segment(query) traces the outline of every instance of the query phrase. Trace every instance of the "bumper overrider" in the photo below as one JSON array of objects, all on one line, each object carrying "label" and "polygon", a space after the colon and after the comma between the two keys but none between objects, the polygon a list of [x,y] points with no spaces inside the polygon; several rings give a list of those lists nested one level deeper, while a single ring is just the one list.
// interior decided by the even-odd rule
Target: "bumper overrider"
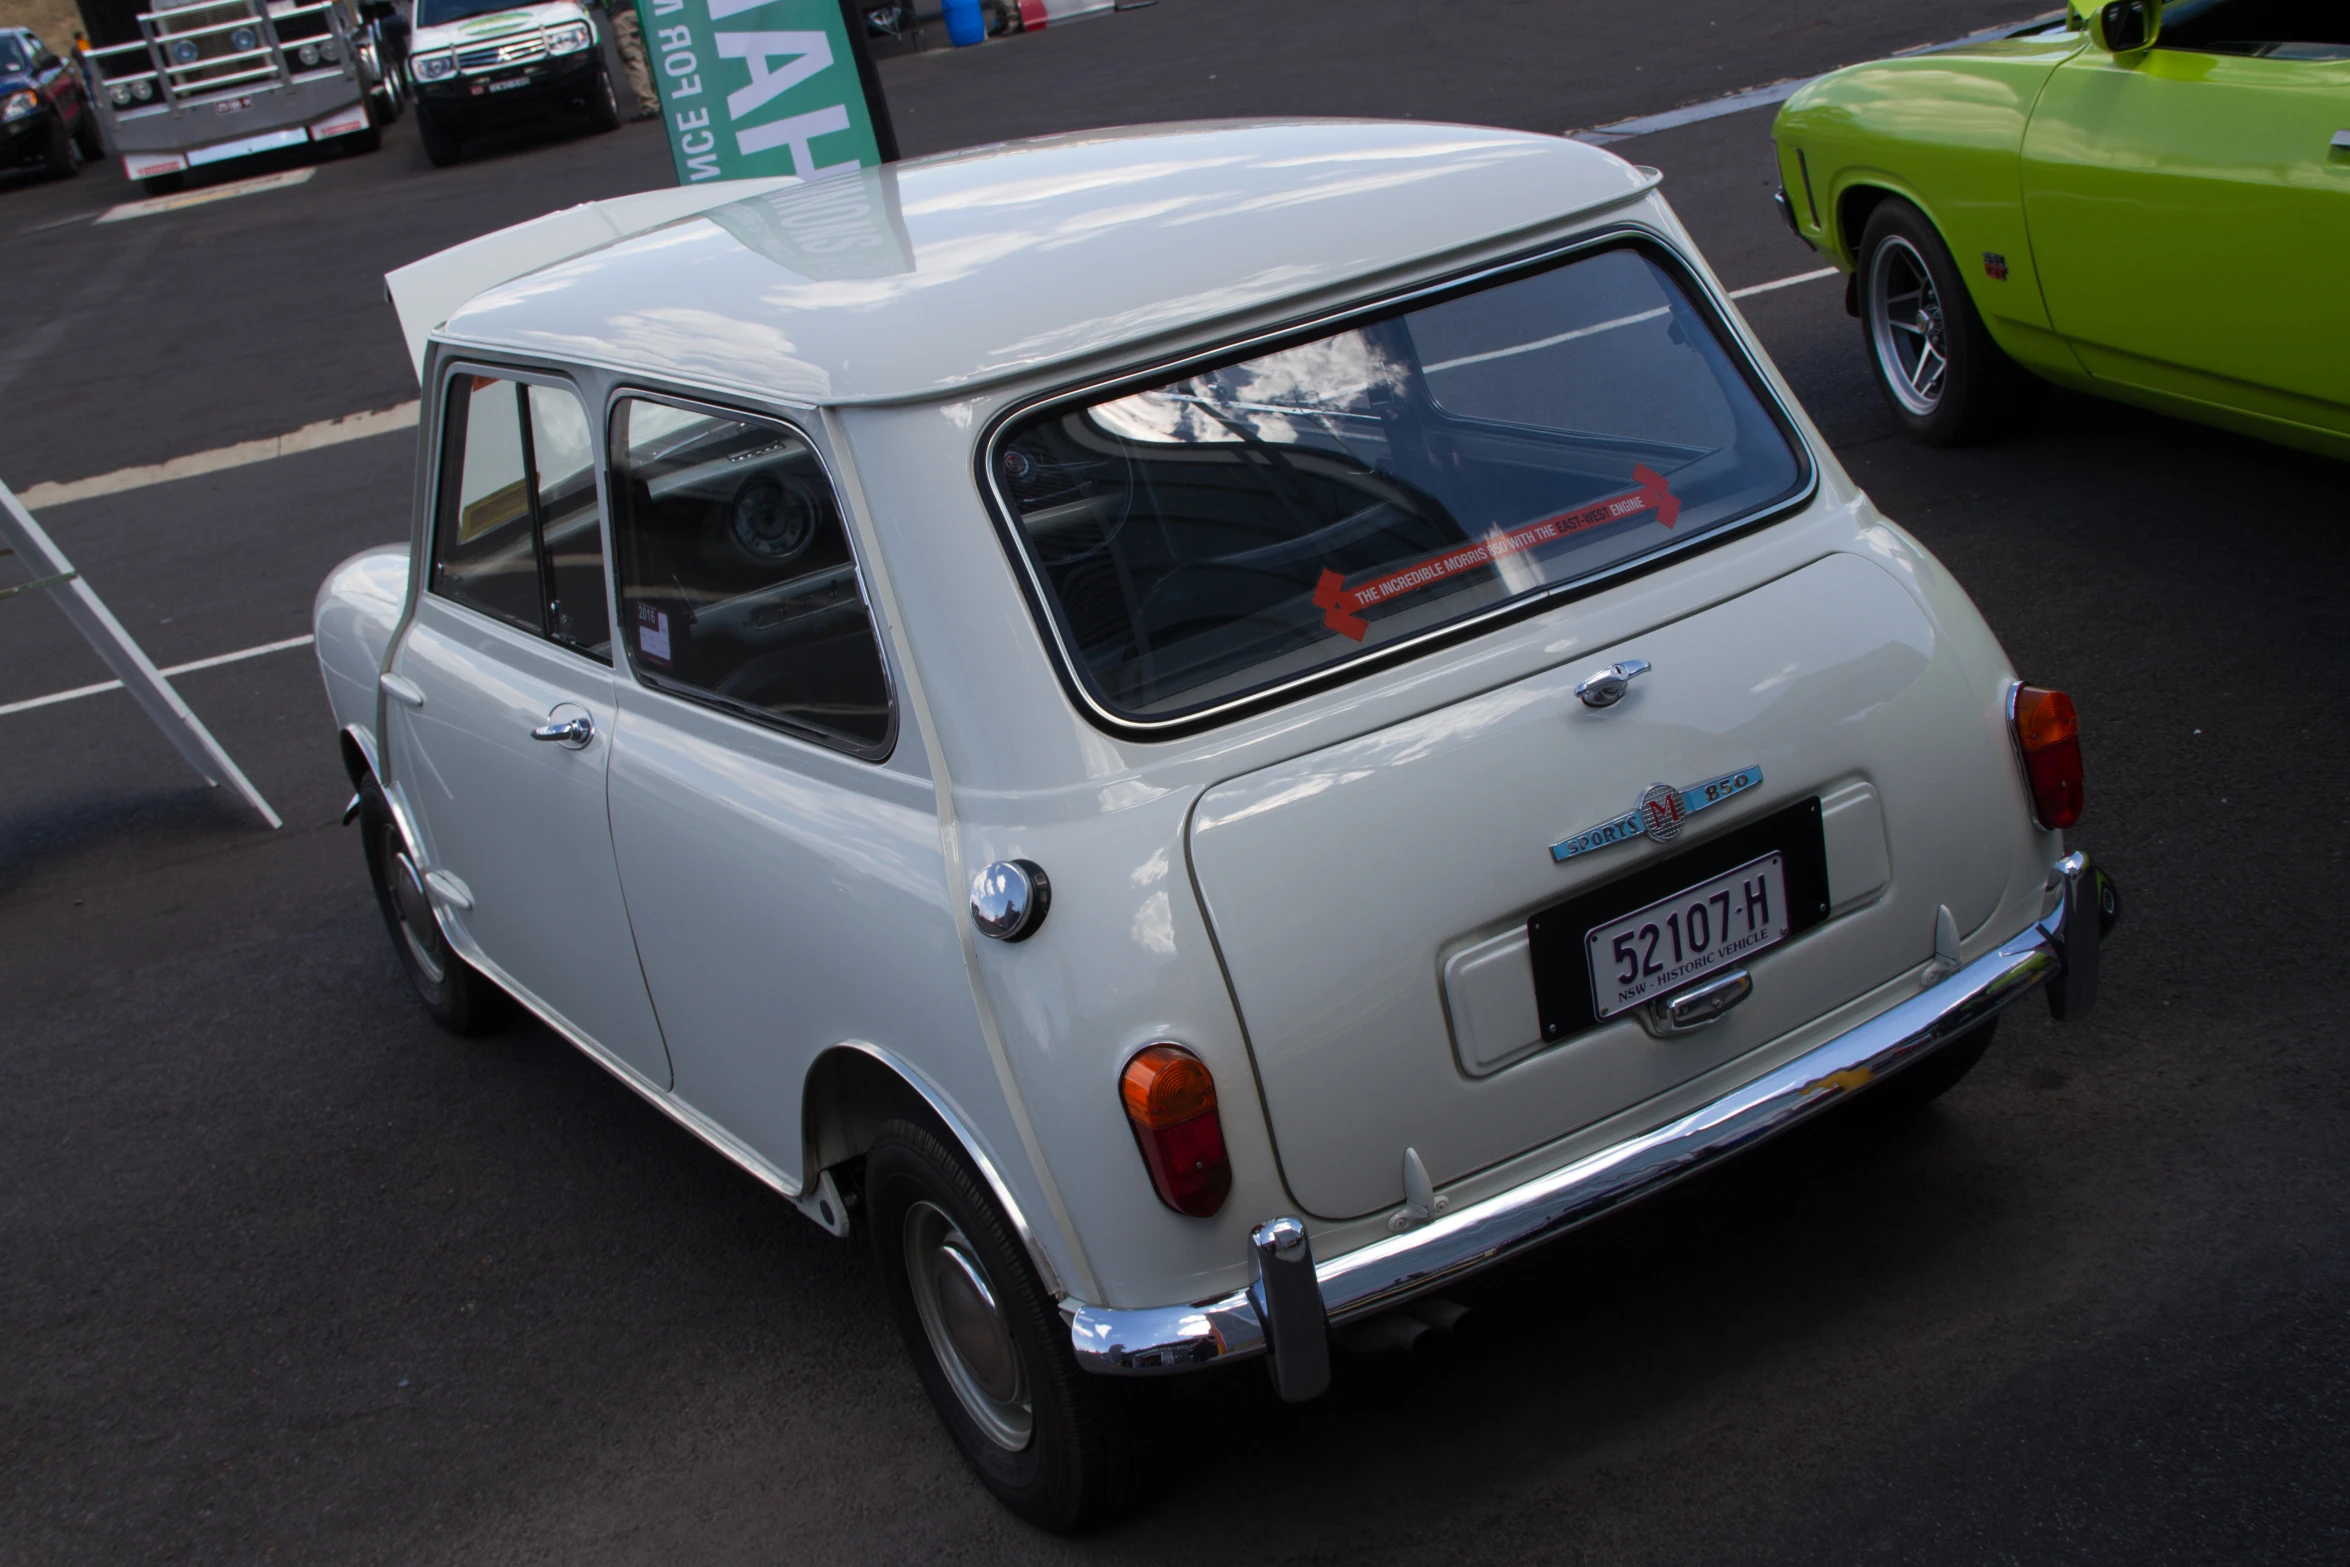
[{"label": "bumper overrider", "polygon": [[1549,1240],[1776,1135],[1963,1037],[2024,995],[2045,986],[2053,1016],[2062,1022],[2087,1015],[2096,996],[2100,939],[2118,907],[2111,881],[2077,851],[2056,864],[2057,908],[2015,937],[1870,1020],[1679,1119],[1604,1148],[1516,1188],[1318,1264],[1303,1221],[1283,1215],[1257,1227],[1251,1238],[1254,1283],[1212,1301],[1170,1307],[1112,1308],[1066,1302],[1064,1309],[1080,1365],[1099,1373],[1147,1377],[1266,1353],[1281,1397],[1311,1399],[1328,1386],[1328,1327],[1387,1311]]}]

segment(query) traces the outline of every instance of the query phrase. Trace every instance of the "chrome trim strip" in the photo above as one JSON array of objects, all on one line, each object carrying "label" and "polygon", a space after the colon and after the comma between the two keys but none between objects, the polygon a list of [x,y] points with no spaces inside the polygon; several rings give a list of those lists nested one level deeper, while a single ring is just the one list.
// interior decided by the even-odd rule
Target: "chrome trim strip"
[{"label": "chrome trim strip", "polygon": [[372,733],[363,725],[356,723],[344,725],[341,733],[351,738],[360,751],[369,773],[380,781],[382,776],[375,739]]},{"label": "chrome trim strip", "polygon": [[[1316,1265],[1316,1276],[1333,1325],[1387,1310],[1546,1241],[1778,1134],[1952,1041],[2061,972],[2068,918],[2096,920],[2095,908],[2068,901],[2052,913],[1944,981],[1687,1115],[1614,1144],[1509,1191]],[[1064,1303],[1079,1364],[1100,1374],[1157,1375],[1266,1352],[1265,1333],[1246,1289],[1189,1306],[1126,1309]]]},{"label": "chrome trim strip", "polygon": [[923,1098],[969,1155],[1021,1239],[1048,1293],[1058,1301],[1068,1295],[1052,1262],[1021,1207],[986,1150],[986,1146],[952,1100],[908,1060],[882,1047],[860,1040],[844,1040],[830,1048],[854,1050],[871,1057],[900,1077]]}]

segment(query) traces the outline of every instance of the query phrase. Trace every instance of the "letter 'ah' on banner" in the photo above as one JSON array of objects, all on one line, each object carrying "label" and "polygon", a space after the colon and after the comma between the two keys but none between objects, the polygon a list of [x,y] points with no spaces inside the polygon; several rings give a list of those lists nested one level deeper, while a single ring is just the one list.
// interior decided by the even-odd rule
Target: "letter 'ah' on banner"
[{"label": "letter 'ah' on banner", "polygon": [[813,177],[879,164],[894,153],[884,111],[869,100],[870,66],[861,61],[861,39],[852,39],[840,0],[635,0],[680,184],[785,175]]}]

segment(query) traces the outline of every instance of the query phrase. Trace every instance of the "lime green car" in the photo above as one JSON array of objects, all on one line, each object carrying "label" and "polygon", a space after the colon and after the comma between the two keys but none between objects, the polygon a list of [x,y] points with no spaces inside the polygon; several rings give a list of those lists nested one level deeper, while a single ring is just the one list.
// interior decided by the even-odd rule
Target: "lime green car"
[{"label": "lime green car", "polygon": [[2064,17],[2002,39],[1846,68],[1806,85],[1783,105],[1774,126],[1784,211],[1798,235],[1849,273],[1847,307],[1860,318],[1874,372],[1897,418],[1920,440],[1947,445],[1991,435],[2027,404],[2037,378],[2332,455],[2350,458],[2350,0],[2075,0]]}]

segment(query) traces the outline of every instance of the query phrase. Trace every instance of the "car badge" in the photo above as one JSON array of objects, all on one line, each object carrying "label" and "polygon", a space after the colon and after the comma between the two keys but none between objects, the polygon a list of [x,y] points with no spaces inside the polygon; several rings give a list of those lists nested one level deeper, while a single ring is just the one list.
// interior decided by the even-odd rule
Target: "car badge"
[{"label": "car badge", "polygon": [[1644,835],[1661,844],[1676,840],[1691,815],[1759,785],[1764,779],[1759,765],[1751,765],[1681,790],[1660,782],[1644,790],[1630,811],[1552,845],[1550,851],[1554,862],[1562,862],[1582,854]]}]

